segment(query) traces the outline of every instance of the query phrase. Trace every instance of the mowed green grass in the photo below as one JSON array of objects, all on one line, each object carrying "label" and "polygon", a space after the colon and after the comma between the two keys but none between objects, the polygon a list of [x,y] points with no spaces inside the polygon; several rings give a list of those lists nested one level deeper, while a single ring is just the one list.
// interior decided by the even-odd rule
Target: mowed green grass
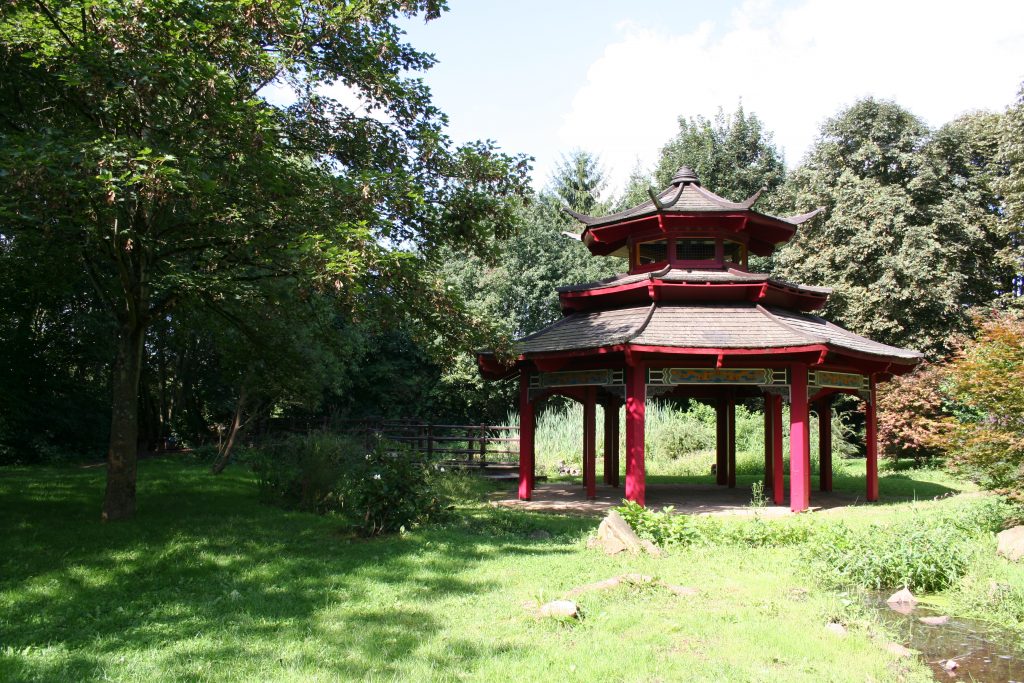
[{"label": "mowed green grass", "polygon": [[[885,637],[854,602],[817,588],[799,572],[795,549],[703,548],[675,551],[665,558],[606,556],[585,546],[599,520],[531,514],[470,504],[458,508],[447,523],[380,540],[352,540],[331,517],[286,512],[259,504],[251,476],[238,466],[217,478],[200,465],[148,460],[139,467],[139,516],[126,524],[99,523],[103,470],[0,468],[0,680],[232,681],[441,680],[673,681],[860,681],[931,680],[923,663],[898,659],[884,650]],[[659,587],[625,587],[578,597],[584,618],[570,623],[536,618],[531,609],[537,602],[560,598],[575,586],[635,571],[700,590],[697,597],[677,597]],[[824,629],[830,619],[845,620],[852,630],[839,638]],[[551,538],[530,539],[536,529],[549,531]]]}]

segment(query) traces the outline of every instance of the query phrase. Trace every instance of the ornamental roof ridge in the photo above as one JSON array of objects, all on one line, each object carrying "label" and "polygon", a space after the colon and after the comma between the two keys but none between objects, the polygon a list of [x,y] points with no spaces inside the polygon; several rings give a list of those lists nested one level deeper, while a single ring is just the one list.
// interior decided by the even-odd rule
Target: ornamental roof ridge
[{"label": "ornamental roof ridge", "polygon": [[800,330],[795,327],[784,322],[763,306],[758,303],[754,308],[776,325],[792,333],[804,336],[808,336],[811,341],[815,343],[827,344],[830,340],[824,336],[813,335],[805,331]]},{"label": "ornamental roof ridge", "polygon": [[689,183],[699,186],[701,184],[697,175],[690,167],[683,165],[675,173],[670,182],[674,185]]},{"label": "ornamental roof ridge", "polygon": [[[703,187],[692,171],[684,167],[674,176],[672,184],[658,192],[648,187],[649,199],[631,207],[603,216],[591,216],[563,206],[563,211],[588,228],[606,226],[622,221],[665,213],[716,213],[738,211],[751,213],[791,225],[797,226],[809,220],[825,209],[821,207],[802,214],[786,217],[773,216],[755,211],[753,207],[767,188],[762,187],[744,200],[737,202],[729,200]],[[689,175],[684,175],[684,170],[689,171]]]}]

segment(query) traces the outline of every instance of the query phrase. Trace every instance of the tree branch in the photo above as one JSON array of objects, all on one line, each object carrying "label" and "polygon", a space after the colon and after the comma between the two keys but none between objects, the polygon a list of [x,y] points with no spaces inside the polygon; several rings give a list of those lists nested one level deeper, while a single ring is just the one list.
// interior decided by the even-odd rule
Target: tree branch
[{"label": "tree branch", "polygon": [[87,251],[83,248],[81,251],[81,257],[85,265],[86,272],[97,296],[104,305],[116,313],[116,307],[113,301],[103,289],[100,280],[99,275],[94,264],[89,256]]},{"label": "tree branch", "polygon": [[35,3],[62,37],[69,47],[77,49],[77,45],[71,39],[61,26],[57,18],[43,1],[44,0],[35,0]]}]

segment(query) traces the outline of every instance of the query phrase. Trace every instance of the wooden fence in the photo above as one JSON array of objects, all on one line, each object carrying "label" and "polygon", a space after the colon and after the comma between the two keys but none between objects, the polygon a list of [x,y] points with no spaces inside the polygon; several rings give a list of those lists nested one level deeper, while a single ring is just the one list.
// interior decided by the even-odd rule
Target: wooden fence
[{"label": "wooden fence", "polygon": [[519,448],[519,426],[437,424],[402,421],[383,421],[380,425],[380,435],[385,438],[410,445],[430,458],[437,456],[449,460],[480,464],[514,462],[518,460]]},{"label": "wooden fence", "polygon": [[519,447],[519,426],[468,424],[436,424],[411,420],[386,420],[377,418],[357,419],[328,418],[314,421],[294,420],[275,421],[265,427],[260,437],[265,438],[275,433],[299,433],[322,430],[346,433],[366,439],[368,446],[371,439],[379,437],[406,444],[429,457],[467,464],[484,466],[488,464],[514,463],[518,461]]}]

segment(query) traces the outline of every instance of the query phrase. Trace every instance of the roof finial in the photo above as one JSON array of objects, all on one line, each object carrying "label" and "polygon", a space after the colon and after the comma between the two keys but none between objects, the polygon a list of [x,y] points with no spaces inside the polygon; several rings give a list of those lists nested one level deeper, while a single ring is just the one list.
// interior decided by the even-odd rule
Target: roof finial
[{"label": "roof finial", "polygon": [[680,167],[671,180],[672,185],[689,184],[700,186],[701,184],[695,172],[689,167],[684,165]]}]

